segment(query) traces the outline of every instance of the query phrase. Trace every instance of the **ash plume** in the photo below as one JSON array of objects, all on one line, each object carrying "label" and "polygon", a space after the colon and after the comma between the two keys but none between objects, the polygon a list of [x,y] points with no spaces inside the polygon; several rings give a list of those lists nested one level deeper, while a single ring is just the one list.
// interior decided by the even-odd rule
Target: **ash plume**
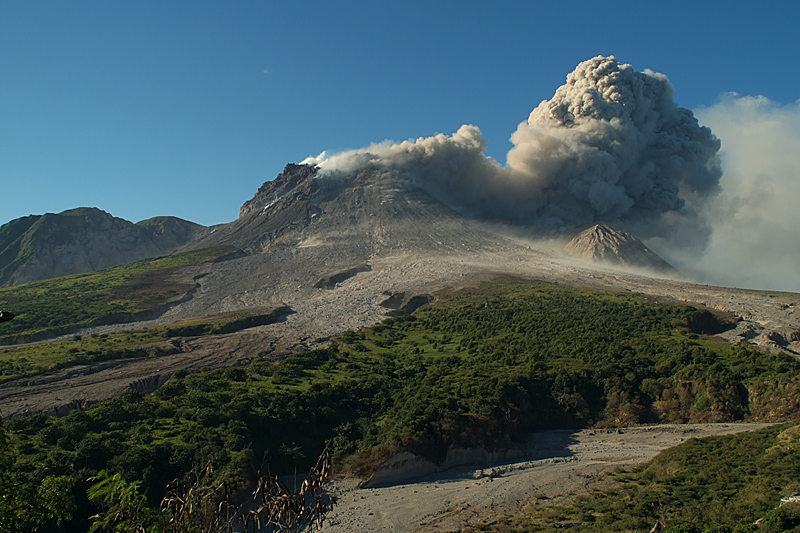
[{"label": "ash plume", "polygon": [[510,137],[513,144],[504,167],[484,154],[487,143],[476,126],[464,125],[452,136],[438,135],[397,144],[386,142],[366,149],[308,158],[304,163],[319,165],[321,178],[342,177],[353,171],[368,168],[381,170],[424,189],[452,207],[470,215],[526,226],[548,235],[592,223],[606,223],[644,238],[661,237],[680,247],[701,250],[706,244],[711,231],[701,207],[718,192],[721,171],[718,153],[721,144],[708,128],[700,126],[690,111],[676,106],[672,86],[666,76],[647,70],[639,72],[612,57],[599,56],[579,64],[551,100],[540,103]]},{"label": "ash plume", "polygon": [[673,98],[673,88],[666,76],[647,70],[638,73],[629,65],[621,64],[613,57],[595,57],[582,63],[570,74],[551,100],[542,102],[510,137],[514,145],[508,155],[507,170],[534,191],[536,225],[545,229],[559,229],[599,222],[617,223],[634,229],[643,239],[658,234],[671,235],[679,218],[700,224],[699,204],[717,192],[721,171],[717,154],[721,143],[708,128],[700,126],[690,111],[677,106]]},{"label": "ash plume", "polygon": [[453,135],[447,136],[443,134],[396,143],[388,142],[374,144],[364,150],[353,150],[331,155],[324,152],[316,157],[309,157],[302,163],[318,165],[321,170],[318,175],[322,179],[345,179],[355,172],[368,168],[384,171],[399,179],[428,191],[447,204],[481,217],[489,212],[492,204],[487,204],[481,195],[490,194],[493,202],[500,200],[498,186],[503,177],[504,170],[494,159],[486,156],[484,152],[488,143],[476,126],[462,125]]},{"label": "ash plume", "polygon": [[767,289],[800,291],[800,239],[797,232],[800,227],[800,210],[797,205],[800,190],[800,101],[787,105],[781,105],[762,96],[745,96],[727,93],[715,105],[697,110],[704,123],[710,124],[723,140],[722,147],[724,174],[721,182],[722,192],[709,203],[707,214],[713,229],[707,253],[701,258],[684,258],[682,270],[699,278],[726,285]]}]

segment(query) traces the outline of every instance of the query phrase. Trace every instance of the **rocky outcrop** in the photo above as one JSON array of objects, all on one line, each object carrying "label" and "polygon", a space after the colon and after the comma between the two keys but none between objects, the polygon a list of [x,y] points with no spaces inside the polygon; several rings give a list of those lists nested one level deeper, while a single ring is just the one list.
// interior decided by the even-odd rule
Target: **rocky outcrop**
[{"label": "rocky outcrop", "polygon": [[648,269],[666,273],[675,272],[674,268],[649,249],[638,239],[631,234],[619,231],[602,224],[598,224],[583,231],[569,242],[564,249],[567,254],[580,258],[609,264]]},{"label": "rocky outcrop", "polygon": [[752,320],[743,320],[736,326],[735,337],[739,343],[751,348],[755,348],[776,353],[785,352],[796,356],[800,355],[800,328],[796,324],[764,325]]},{"label": "rocky outcrop", "polygon": [[288,164],[282,173],[277,176],[274,180],[266,182],[260,187],[252,199],[246,202],[240,209],[240,218],[245,217],[248,215],[265,211],[271,207],[277,202],[299,186],[315,176],[317,172],[317,167],[306,165]]},{"label": "rocky outcrop", "polygon": [[292,236],[310,226],[319,213],[319,186],[314,177],[318,169],[314,166],[289,164],[274,180],[264,183],[251,200],[247,201],[241,208],[239,219],[218,228],[206,237],[193,243],[191,247],[197,249],[220,245],[231,245],[249,254],[260,253],[268,250],[272,244],[287,237],[292,241]]},{"label": "rocky outcrop", "polygon": [[388,316],[397,316],[409,314],[419,308],[432,302],[435,298],[431,295],[426,294],[420,295],[413,295],[403,292],[390,292],[388,291],[383,293],[388,296],[380,305],[390,310]]},{"label": "rocky outcrop", "polygon": [[141,378],[132,382],[128,385],[128,389],[137,391],[143,394],[148,394],[159,388],[168,381],[171,375],[169,374],[157,374]]},{"label": "rocky outcrop", "polygon": [[135,224],[129,221],[115,217],[97,208],[78,208],[57,214],[33,215],[12,221],[0,227],[0,286],[10,286],[54,277],[95,271],[143,259],[168,255],[205,233],[208,228],[174,217],[158,217]]}]

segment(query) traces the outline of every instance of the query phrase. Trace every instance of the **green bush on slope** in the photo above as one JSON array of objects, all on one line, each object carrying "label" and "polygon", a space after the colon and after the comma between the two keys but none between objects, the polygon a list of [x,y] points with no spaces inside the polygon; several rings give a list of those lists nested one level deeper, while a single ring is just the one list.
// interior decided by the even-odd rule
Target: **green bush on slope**
[{"label": "green bush on slope", "polygon": [[280,474],[308,468],[329,440],[340,461],[357,473],[365,473],[390,454],[403,448],[437,460],[451,445],[504,447],[535,429],[665,421],[726,421],[744,418],[768,419],[797,417],[800,364],[787,356],[759,353],[698,337],[684,329],[700,311],[690,307],[655,304],[633,296],[517,282],[497,282],[479,291],[443,297],[432,305],[359,332],[347,332],[329,348],[292,356],[277,364],[259,359],[247,366],[188,375],[178,374],[150,397],[131,392],[60,419],[38,416],[9,420],[20,449],[19,473],[32,476],[42,465],[82,480],[104,468],[130,481],[140,480],[152,505],[159,501],[166,483],[189,472],[194,464],[213,463],[222,477],[242,485],[265,456],[271,472]]},{"label": "green bush on slope", "polygon": [[[782,497],[800,490],[800,424],[790,423],[755,431],[720,437],[692,439],[677,447],[666,450],[647,463],[629,473],[616,476],[617,486],[579,498],[567,506],[535,506],[530,513],[516,524],[515,531],[537,531],[562,530],[595,532],[648,531],[658,520],[670,531],[777,531],[800,531],[800,509],[795,504],[778,509]],[[759,527],[751,527],[758,518],[765,518]]]}]

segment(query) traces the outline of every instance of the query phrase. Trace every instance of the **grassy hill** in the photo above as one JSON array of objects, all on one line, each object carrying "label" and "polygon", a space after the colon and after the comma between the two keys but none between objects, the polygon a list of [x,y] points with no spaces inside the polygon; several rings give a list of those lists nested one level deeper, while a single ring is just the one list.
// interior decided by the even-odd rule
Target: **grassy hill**
[{"label": "grassy hill", "polygon": [[437,461],[451,445],[508,447],[534,429],[668,422],[751,420],[794,420],[800,413],[800,363],[788,356],[756,352],[718,342],[700,331],[724,326],[712,313],[687,306],[657,304],[635,296],[514,281],[499,281],[473,291],[441,297],[429,306],[360,331],[344,334],[328,348],[297,355],[278,363],[258,359],[247,366],[187,375],[179,372],[150,397],[133,392],[58,419],[40,415],[6,421],[20,454],[16,471],[34,480],[44,472],[75,477],[78,497],[87,513],[83,480],[103,468],[120,474],[129,481],[140,480],[152,505],[158,504],[167,481],[189,475],[193,465],[213,463],[219,478],[242,487],[265,458],[272,473],[287,473],[310,466],[327,442],[333,449],[339,470],[364,475],[396,451],[409,450]]},{"label": "grassy hill", "polygon": [[92,273],[74,275],[40,281],[12,287],[0,288],[0,309],[13,312],[17,318],[4,324],[0,330],[0,346],[36,340],[71,332],[85,326],[125,321],[136,315],[154,311],[172,299],[181,296],[194,286],[188,280],[176,282],[173,276],[180,268],[218,259],[233,252],[234,248],[218,247],[152,259],[148,259]]}]

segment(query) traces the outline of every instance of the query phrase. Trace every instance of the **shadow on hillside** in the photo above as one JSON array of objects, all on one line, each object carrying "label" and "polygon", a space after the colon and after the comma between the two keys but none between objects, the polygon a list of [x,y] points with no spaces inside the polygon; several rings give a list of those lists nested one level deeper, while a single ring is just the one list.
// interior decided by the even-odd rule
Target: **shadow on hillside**
[{"label": "shadow on hillside", "polygon": [[552,430],[531,433],[527,441],[517,447],[506,450],[490,450],[483,448],[451,449],[442,463],[436,464],[410,453],[400,453],[380,466],[372,477],[360,483],[362,488],[375,488],[396,485],[434,482],[439,483],[457,482],[466,479],[476,479],[500,477],[507,473],[544,464],[571,461],[574,454],[570,447],[578,442],[576,435],[582,430],[574,429]]}]

